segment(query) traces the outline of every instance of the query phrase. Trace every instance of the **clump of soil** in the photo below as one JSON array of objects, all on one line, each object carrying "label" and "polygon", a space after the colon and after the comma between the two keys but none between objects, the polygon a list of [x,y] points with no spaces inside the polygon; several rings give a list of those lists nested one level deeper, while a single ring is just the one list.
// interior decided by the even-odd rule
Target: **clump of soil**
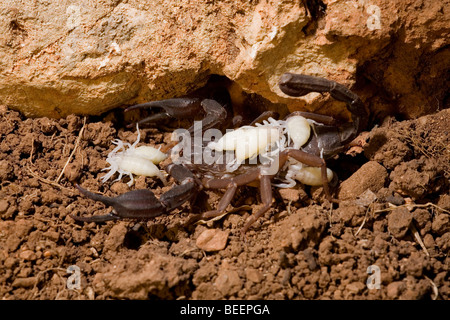
[{"label": "clump of soil", "polygon": [[[191,215],[188,204],[171,214],[144,221],[121,220],[97,224],[75,222],[68,214],[85,216],[108,213],[111,209],[80,195],[73,185],[77,183],[91,191],[113,196],[134,189],[151,188],[157,196],[171,188],[152,178],[137,177],[134,187],[128,187],[126,181],[101,183],[102,169],[107,167],[106,156],[114,147],[110,141],[117,138],[133,143],[137,133],[111,122],[72,116],[59,120],[43,118],[28,119],[2,106],[0,113],[0,298],[5,299],[148,299],[446,299],[450,298],[449,264],[450,232],[449,160],[450,156],[450,111],[446,110],[415,120],[400,122],[392,121],[372,130],[364,152],[357,157],[359,164],[348,155],[329,163],[343,180],[338,185],[346,191],[335,190],[341,199],[340,204],[332,206],[324,200],[322,188],[306,188],[302,186],[280,191],[275,197],[272,209],[251,227],[244,242],[240,237],[240,231],[249,215],[259,207],[257,189],[250,187],[243,188],[236,198],[233,211],[220,220],[203,224],[184,226]],[[154,146],[166,145],[171,134],[154,129],[141,129],[141,141]],[[222,193],[208,190],[208,203],[215,208]],[[362,170],[356,182],[352,182],[352,173],[357,174]]]}]

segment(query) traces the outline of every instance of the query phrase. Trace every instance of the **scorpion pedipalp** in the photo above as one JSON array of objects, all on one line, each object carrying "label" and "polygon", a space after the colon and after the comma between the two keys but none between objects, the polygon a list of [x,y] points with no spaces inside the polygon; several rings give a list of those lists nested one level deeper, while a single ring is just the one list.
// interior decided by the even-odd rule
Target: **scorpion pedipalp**
[{"label": "scorpion pedipalp", "polygon": [[159,201],[151,190],[146,189],[134,190],[115,197],[108,197],[88,191],[76,184],[77,189],[84,195],[91,199],[104,203],[105,205],[113,207],[113,211],[106,215],[83,217],[71,215],[70,216],[77,221],[90,222],[101,222],[123,218],[151,218],[163,214],[165,211],[165,206]]},{"label": "scorpion pedipalp", "polygon": [[106,215],[86,217],[82,217],[71,215],[71,217],[78,221],[89,222],[100,222],[122,218],[149,219],[158,216],[162,214],[169,213],[174,209],[196,196],[197,190],[193,175],[188,169],[178,165],[171,164],[166,167],[166,171],[174,177],[179,184],[174,186],[167,192],[162,195],[158,199],[150,189],[142,189],[130,191],[116,197],[108,197],[88,191],[76,184],[77,189],[84,195],[91,199],[104,203],[105,205],[113,207],[113,211]]}]

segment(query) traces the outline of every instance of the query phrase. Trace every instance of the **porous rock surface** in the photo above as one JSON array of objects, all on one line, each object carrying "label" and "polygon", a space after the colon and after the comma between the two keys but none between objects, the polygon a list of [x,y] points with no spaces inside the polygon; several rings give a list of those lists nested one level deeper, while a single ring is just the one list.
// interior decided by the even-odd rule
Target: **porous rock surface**
[{"label": "porous rock surface", "polygon": [[[449,1],[406,0],[395,2],[386,0],[264,1],[150,1],[140,0],[64,1],[5,0],[0,5],[0,103],[21,111],[27,116],[65,117],[69,114],[98,114],[122,105],[183,95],[204,85],[211,74],[225,75],[247,93],[256,93],[273,102],[286,104],[289,110],[304,109],[315,111],[322,105],[322,96],[314,93],[302,98],[287,98],[276,86],[281,74],[288,71],[326,77],[351,86],[356,82],[360,84],[357,90],[373,112],[401,113],[410,118],[439,109],[445,104],[450,54],[447,48],[449,28]],[[338,107],[330,103],[320,108],[321,113],[337,113]]]}]

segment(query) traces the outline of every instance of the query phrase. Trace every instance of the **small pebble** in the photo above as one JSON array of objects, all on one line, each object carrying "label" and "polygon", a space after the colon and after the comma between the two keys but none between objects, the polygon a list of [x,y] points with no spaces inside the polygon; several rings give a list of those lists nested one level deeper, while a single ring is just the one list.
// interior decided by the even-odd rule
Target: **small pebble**
[{"label": "small pebble", "polygon": [[35,284],[37,280],[37,278],[35,277],[29,277],[27,278],[17,278],[13,281],[12,286],[12,287],[29,288],[33,287]]},{"label": "small pebble", "polygon": [[20,258],[28,261],[32,261],[37,259],[37,257],[34,251],[30,250],[25,250],[19,254],[19,256]]},{"label": "small pebble", "polygon": [[228,269],[221,269],[218,273],[218,275],[213,285],[225,296],[229,296],[235,294],[240,290],[242,286],[242,282],[237,271]]},{"label": "small pebble", "polygon": [[400,239],[404,237],[409,229],[413,216],[405,207],[400,207],[393,210],[388,216],[388,230],[395,238]]},{"label": "small pebble", "polygon": [[400,196],[396,196],[392,195],[385,198],[386,201],[391,203],[397,206],[403,205],[405,202],[405,200]]},{"label": "small pebble", "polygon": [[44,258],[49,258],[53,256],[53,252],[50,250],[45,250],[43,254]]},{"label": "small pebble", "polygon": [[284,200],[295,202],[299,200],[300,198],[300,194],[298,190],[297,189],[287,188],[282,188],[278,190],[281,196]]},{"label": "small pebble", "polygon": [[448,214],[440,214],[436,216],[432,224],[432,228],[435,233],[439,235],[443,235],[448,232],[450,231],[450,218]]},{"label": "small pebble", "polygon": [[357,205],[365,207],[368,207],[369,205],[377,200],[377,198],[376,194],[369,189],[368,189],[360,195],[355,202]]},{"label": "small pebble", "polygon": [[9,206],[9,204],[7,200],[3,199],[1,200],[0,201],[0,214],[3,213],[4,213],[8,210]]},{"label": "small pebble", "polygon": [[207,229],[197,238],[196,243],[197,247],[203,250],[208,252],[215,251],[219,251],[224,249],[227,243],[228,238],[229,234],[229,231],[224,231],[217,229]]},{"label": "small pebble", "polygon": [[48,239],[53,241],[56,242],[59,240],[59,232],[49,230],[44,233],[44,236],[48,238]]},{"label": "small pebble", "polygon": [[406,287],[405,283],[401,281],[397,281],[389,284],[388,283],[387,290],[387,297],[390,299],[395,299],[399,297],[402,292]]},{"label": "small pebble", "polygon": [[247,279],[255,283],[260,283],[264,278],[263,274],[258,270],[253,268],[247,268],[245,271]]},{"label": "small pebble", "polygon": [[340,188],[338,194],[338,198],[342,200],[347,199],[355,199],[368,189],[375,193],[379,191],[383,187],[388,176],[387,170],[381,165],[375,161],[370,161],[365,164],[349,178],[341,183]]}]

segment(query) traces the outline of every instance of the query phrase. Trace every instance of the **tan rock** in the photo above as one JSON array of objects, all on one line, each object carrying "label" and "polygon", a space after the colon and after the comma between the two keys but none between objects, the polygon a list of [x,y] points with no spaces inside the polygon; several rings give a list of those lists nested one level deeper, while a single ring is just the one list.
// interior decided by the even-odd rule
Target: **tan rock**
[{"label": "tan rock", "polygon": [[351,176],[346,180],[342,182],[339,188],[338,197],[340,199],[354,199],[365,192],[369,189],[371,191],[375,193],[384,186],[385,181],[388,176],[387,170],[381,165],[375,161],[370,161],[365,164]]},{"label": "tan rock", "polygon": [[388,230],[394,237],[399,239],[404,237],[409,229],[413,216],[408,210],[408,209],[404,207],[396,208],[389,213],[388,218]]},{"label": "tan rock", "polygon": [[439,235],[442,235],[450,231],[450,219],[448,215],[449,214],[440,214],[436,216],[432,224],[432,230]]},{"label": "tan rock", "polygon": [[28,277],[26,278],[17,278],[13,281],[12,286],[13,287],[25,288],[29,288],[33,287],[36,283],[37,281],[37,277]]},{"label": "tan rock", "polygon": [[263,274],[258,270],[253,268],[247,268],[245,271],[247,279],[255,283],[260,283],[264,278]]},{"label": "tan rock", "polygon": [[[399,97],[396,105],[403,114],[411,116],[430,111],[433,107],[441,105],[447,89],[443,80],[447,71],[448,59],[444,50],[448,37],[448,5],[443,1],[408,0],[400,3],[384,0],[373,2],[368,1],[324,0],[326,8],[324,15],[314,20],[305,8],[297,2],[276,1],[246,2],[227,2],[157,1],[133,0],[125,2],[96,2],[81,0],[76,2],[23,0],[19,5],[12,1],[0,2],[0,103],[21,111],[28,116],[62,117],[71,114],[98,114],[122,105],[178,96],[203,86],[210,74],[225,75],[248,93],[256,92],[272,102],[286,103],[290,110],[307,109],[335,114],[342,113],[342,104],[330,103],[323,108],[321,95],[313,93],[301,98],[288,98],[279,91],[277,84],[280,75],[286,71],[322,76],[352,85],[357,71],[393,97]],[[390,108],[378,103],[376,108]]]},{"label": "tan rock", "polygon": [[112,227],[105,241],[105,249],[110,250],[117,250],[123,243],[127,232],[127,228],[125,224],[123,223],[118,223]]},{"label": "tan rock", "polygon": [[387,287],[387,297],[390,299],[398,299],[401,293],[405,290],[406,286],[404,282],[400,281],[390,283]]},{"label": "tan rock", "polygon": [[214,283],[215,287],[225,296],[229,296],[235,294],[240,290],[242,286],[242,282],[237,271],[229,269],[222,269],[218,272],[218,276]]},{"label": "tan rock", "polygon": [[28,261],[32,261],[37,259],[36,253],[34,251],[30,250],[23,250],[19,255],[20,258],[25,260]]},{"label": "tan rock", "polygon": [[299,200],[300,198],[300,191],[297,189],[286,188],[282,188],[278,190],[281,196],[284,200],[295,202]]}]

